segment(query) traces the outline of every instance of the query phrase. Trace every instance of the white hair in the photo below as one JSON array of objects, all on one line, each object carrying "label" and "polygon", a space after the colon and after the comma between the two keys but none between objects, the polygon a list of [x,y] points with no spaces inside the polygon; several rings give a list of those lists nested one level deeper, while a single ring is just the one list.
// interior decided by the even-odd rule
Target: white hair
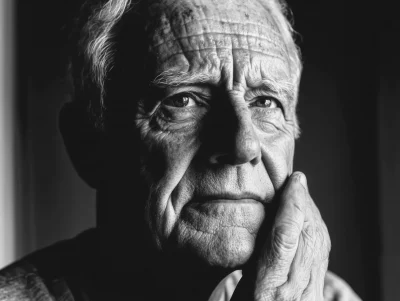
[{"label": "white hair", "polygon": [[[140,0],[135,1],[129,0],[88,0],[85,5],[87,16],[83,16],[83,23],[80,29],[80,36],[71,63],[73,78],[76,94],[80,91],[86,95],[85,101],[89,101],[88,105],[91,111],[94,115],[96,124],[101,126],[103,113],[105,108],[104,101],[106,94],[106,82],[109,78],[109,74],[115,60],[116,46],[113,41],[117,34],[116,29],[117,25]],[[270,13],[274,20],[281,34],[287,48],[294,81],[296,99],[297,96],[302,67],[300,52],[294,40],[295,33],[287,16],[287,7],[284,0],[258,0]]]},{"label": "white hair", "polygon": [[85,56],[89,63],[94,82],[96,82],[100,89],[104,89],[104,82],[108,71],[113,62],[113,43],[110,41],[113,36],[113,27],[122,17],[129,8],[132,0],[110,0],[103,5],[98,11],[95,11],[83,29],[84,36],[83,45],[82,44]]}]

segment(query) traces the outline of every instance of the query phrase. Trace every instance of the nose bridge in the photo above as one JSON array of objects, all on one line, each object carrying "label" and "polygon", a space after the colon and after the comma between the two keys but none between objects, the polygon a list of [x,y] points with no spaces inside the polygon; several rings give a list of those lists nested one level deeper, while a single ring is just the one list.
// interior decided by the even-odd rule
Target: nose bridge
[{"label": "nose bridge", "polygon": [[248,162],[255,164],[259,161],[261,157],[261,153],[259,137],[255,131],[252,120],[250,111],[246,104],[241,103],[234,106],[232,124],[234,128],[233,137],[233,147],[231,155],[234,163],[238,164],[242,164]]},{"label": "nose bridge", "polygon": [[209,137],[206,149],[209,151],[208,156],[211,164],[216,164],[239,165],[248,163],[255,165],[261,161],[261,149],[259,137],[255,130],[252,119],[251,112],[241,92],[229,91],[231,92],[218,94],[218,98],[222,100],[213,112],[207,132]]}]

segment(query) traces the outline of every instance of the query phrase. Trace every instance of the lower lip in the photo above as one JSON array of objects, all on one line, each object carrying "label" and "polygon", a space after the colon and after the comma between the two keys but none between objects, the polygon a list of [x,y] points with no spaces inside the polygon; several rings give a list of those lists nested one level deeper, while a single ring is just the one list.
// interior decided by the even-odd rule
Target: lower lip
[{"label": "lower lip", "polygon": [[260,209],[264,209],[264,205],[260,202],[253,199],[210,199],[204,200],[196,200],[187,204],[187,206],[193,209],[201,211],[209,211],[207,212],[218,210],[216,211],[224,210],[222,211],[231,210],[236,210],[241,207],[245,208],[247,207],[251,208],[260,207]]},{"label": "lower lip", "polygon": [[265,208],[262,203],[253,199],[241,199],[237,200],[227,199],[214,199],[201,202],[196,201],[188,203],[182,213],[181,217],[189,223],[195,225],[196,228],[201,229],[206,232],[211,233],[222,226],[238,226],[248,229],[250,233],[254,233],[257,231],[265,217]]},{"label": "lower lip", "polygon": [[211,199],[213,200],[200,201],[196,201],[188,203],[187,206],[190,211],[190,209],[201,212],[204,214],[207,214],[211,216],[217,216],[221,214],[226,214],[229,212],[234,213],[232,212],[249,211],[247,210],[254,211],[264,211],[264,205],[260,202],[253,199],[241,199],[237,200],[229,199]]},{"label": "lower lip", "polygon": [[241,209],[239,208],[252,208],[251,210],[257,208],[256,210],[264,210],[264,205],[260,202],[253,199],[198,199],[188,203],[185,207],[188,207],[185,209],[193,209],[207,214],[219,212],[236,211]]}]

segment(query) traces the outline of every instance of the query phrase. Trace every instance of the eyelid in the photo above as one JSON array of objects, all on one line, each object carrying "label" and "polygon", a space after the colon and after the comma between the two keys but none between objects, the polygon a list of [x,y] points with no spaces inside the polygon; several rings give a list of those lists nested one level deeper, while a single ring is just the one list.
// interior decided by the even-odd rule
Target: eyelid
[{"label": "eyelid", "polygon": [[196,103],[203,105],[208,105],[208,98],[204,95],[200,93],[191,91],[180,91],[182,92],[172,93],[161,100],[161,104],[162,104],[168,100],[175,97],[189,97],[193,99]]},{"label": "eyelid", "polygon": [[246,100],[246,102],[251,103],[253,103],[258,100],[259,97],[265,97],[270,99],[273,101],[275,101],[278,107],[282,108],[282,103],[277,96],[272,93],[270,93],[263,91],[253,91],[248,94],[250,94],[247,98],[250,100]]},{"label": "eyelid", "polygon": [[263,89],[254,89],[256,90],[251,90],[247,93],[246,94],[246,102],[251,103],[258,100],[255,98],[264,96],[265,97],[269,97],[275,101],[277,105],[277,108],[281,109],[282,112],[285,119],[287,118],[287,114],[285,105],[288,103],[285,101],[281,101],[281,97],[275,92],[270,91],[266,91]]},{"label": "eyelid", "polygon": [[165,97],[169,97],[173,95],[177,95],[183,93],[191,93],[193,94],[206,96],[207,95],[211,95],[210,87],[203,85],[180,85],[182,86],[178,86],[168,87],[164,89],[163,88]]},{"label": "eyelid", "polygon": [[263,89],[253,89],[255,90],[251,90],[246,93],[246,98],[250,100],[253,100],[253,98],[261,96],[270,97],[279,101],[278,97],[280,96],[276,93],[271,91],[266,91]]}]

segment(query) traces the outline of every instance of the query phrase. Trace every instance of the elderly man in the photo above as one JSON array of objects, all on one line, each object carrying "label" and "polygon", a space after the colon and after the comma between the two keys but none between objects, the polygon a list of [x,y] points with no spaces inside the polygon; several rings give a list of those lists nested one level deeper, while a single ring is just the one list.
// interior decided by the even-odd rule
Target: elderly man
[{"label": "elderly man", "polygon": [[90,1],[82,10],[79,41],[73,55],[71,72],[74,83],[74,100],[63,108],[60,118],[60,128],[73,163],[81,177],[98,192],[99,228],[30,255],[0,273],[0,300],[251,300],[264,301],[293,300],[360,300],[345,282],[327,270],[330,247],[328,231],[310,195],[305,175],[293,170],[294,143],[299,134],[296,109],[301,63],[290,25],[284,15],[284,4],[275,0],[147,0],[134,3],[128,0]]}]

